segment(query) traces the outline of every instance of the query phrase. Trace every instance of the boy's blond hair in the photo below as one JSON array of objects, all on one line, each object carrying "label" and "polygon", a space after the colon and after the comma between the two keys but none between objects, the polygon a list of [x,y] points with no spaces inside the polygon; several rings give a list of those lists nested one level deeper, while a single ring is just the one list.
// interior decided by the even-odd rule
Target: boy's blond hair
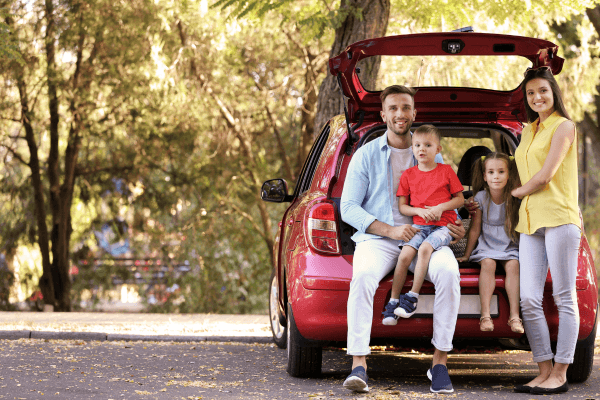
[{"label": "boy's blond hair", "polygon": [[437,138],[438,142],[441,142],[441,134],[439,130],[434,126],[430,124],[426,124],[420,126],[414,131],[413,136],[419,134],[433,134]]}]

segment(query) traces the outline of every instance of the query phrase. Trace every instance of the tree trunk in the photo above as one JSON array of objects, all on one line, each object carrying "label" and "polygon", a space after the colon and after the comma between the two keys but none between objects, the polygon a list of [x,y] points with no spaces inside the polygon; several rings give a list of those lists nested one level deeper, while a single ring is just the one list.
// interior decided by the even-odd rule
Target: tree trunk
[{"label": "tree trunk", "polygon": [[[587,154],[593,157],[592,165],[600,166],[600,95],[594,95],[595,114],[594,118],[590,113],[585,112],[583,121],[579,124],[579,128],[585,131],[586,135],[588,138],[587,143],[583,143],[584,148],[587,150]],[[594,8],[585,10],[590,21],[594,27],[599,37],[600,37],[600,5],[598,5]],[[595,194],[598,188],[598,182],[591,182],[587,187],[588,193],[583,194],[584,198],[587,194],[587,198],[595,198]],[[596,90],[600,93],[600,83],[596,86]],[[591,149],[587,148],[589,142]]]},{"label": "tree trunk", "polygon": [[50,262],[49,234],[45,219],[46,215],[45,210],[45,199],[43,186],[40,171],[40,164],[37,144],[31,122],[33,119],[33,114],[29,109],[28,99],[25,82],[20,70],[17,74],[17,83],[20,96],[22,111],[22,119],[30,155],[29,168],[30,166],[34,198],[36,222],[38,233],[38,243],[42,259],[42,268],[43,274],[39,281],[39,286],[46,304],[54,304],[55,300],[54,293],[54,286],[52,272],[52,266]]},{"label": "tree trunk", "polygon": [[[54,288],[54,284],[50,259],[49,234],[46,222],[46,207],[43,184],[41,174],[41,168],[38,151],[38,146],[33,127],[33,122],[35,118],[34,114],[30,107],[25,79],[25,71],[24,67],[16,62],[14,62],[14,75],[17,85],[19,93],[21,108],[21,118],[30,155],[28,165],[31,172],[31,178],[34,197],[34,206],[37,230],[37,239],[42,259],[42,276],[39,281],[39,286],[46,304],[55,304]],[[14,22],[12,16],[6,16],[6,23],[12,28],[14,28]]]},{"label": "tree trunk", "polygon": [[[70,293],[71,287],[69,272],[70,207],[72,202],[73,180],[68,177],[69,171],[65,171],[63,185],[60,184],[59,128],[60,119],[55,54],[56,27],[53,0],[45,0],[47,24],[45,42],[47,62],[47,85],[48,89],[50,124],[49,128],[50,138],[50,147],[48,159],[48,175],[50,186],[50,204],[53,225],[51,234],[52,250],[52,277],[54,285],[54,306],[57,311],[71,311]],[[73,133],[71,129],[67,148],[64,167],[70,169],[73,175],[77,151],[73,148],[78,146],[73,141]],[[44,297],[45,304],[51,304],[48,300]],[[78,124],[75,120],[71,125]]]},{"label": "tree trunk", "polygon": [[[387,29],[390,11],[390,0],[342,0],[340,7],[340,12],[350,9],[357,9],[361,10],[362,19],[357,18],[353,12],[349,13],[341,25],[336,29],[334,42],[329,57],[337,56],[349,45],[355,42],[366,39],[385,36]],[[317,111],[314,123],[314,132],[318,134],[323,126],[330,118],[343,112],[342,97],[338,87],[336,78],[328,74],[322,83],[319,90]],[[361,80],[364,86],[371,87],[376,80],[380,65],[380,57],[371,57],[368,63],[363,65],[363,71],[361,71]]]},{"label": "tree trunk", "polygon": [[315,70],[314,61],[316,57],[306,48],[305,56],[307,63],[304,78],[304,87],[305,93],[303,97],[303,102],[301,112],[301,145],[298,151],[297,162],[297,172],[301,168],[310,150],[316,136],[314,132],[315,128],[316,106],[318,101],[317,86],[316,82],[318,71]]}]

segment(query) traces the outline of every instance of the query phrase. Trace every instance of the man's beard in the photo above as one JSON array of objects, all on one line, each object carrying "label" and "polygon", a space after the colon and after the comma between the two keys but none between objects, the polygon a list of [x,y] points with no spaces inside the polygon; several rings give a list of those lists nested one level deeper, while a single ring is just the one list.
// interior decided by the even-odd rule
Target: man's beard
[{"label": "man's beard", "polygon": [[392,121],[392,126],[391,128],[388,124],[388,130],[389,130],[398,136],[404,136],[409,132],[413,122],[411,119],[411,121],[407,121],[407,122],[403,130],[399,132],[393,127],[393,123]]}]

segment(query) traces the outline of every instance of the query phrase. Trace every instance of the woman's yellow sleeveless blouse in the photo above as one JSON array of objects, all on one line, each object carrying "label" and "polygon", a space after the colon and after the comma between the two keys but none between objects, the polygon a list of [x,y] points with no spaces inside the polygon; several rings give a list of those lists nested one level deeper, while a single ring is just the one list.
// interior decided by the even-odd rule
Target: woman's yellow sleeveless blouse
[{"label": "woman's yellow sleeveless blouse", "polygon": [[[519,211],[519,221],[515,231],[531,235],[541,227],[553,227],[568,224],[574,224],[581,228],[579,213],[578,196],[577,133],[575,138],[564,159],[549,184],[544,188],[523,198]],[[548,155],[553,136],[559,125],[567,120],[555,112],[540,125],[538,119],[523,129],[520,143],[515,153],[515,159],[522,185],[528,182],[536,173],[540,171]],[[539,123],[539,128],[537,132],[533,133]]]}]

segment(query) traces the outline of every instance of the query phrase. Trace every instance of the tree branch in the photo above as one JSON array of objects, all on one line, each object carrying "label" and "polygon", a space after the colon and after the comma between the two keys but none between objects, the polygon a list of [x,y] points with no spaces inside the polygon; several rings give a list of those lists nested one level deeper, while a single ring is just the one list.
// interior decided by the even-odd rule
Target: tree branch
[{"label": "tree branch", "polygon": [[100,168],[85,170],[77,167],[75,171],[75,175],[79,177],[87,176],[103,172],[117,173],[132,170],[134,169],[134,165],[127,165],[129,166],[109,167]]},{"label": "tree branch", "polygon": [[0,115],[0,119],[9,121],[18,122],[22,122],[21,119],[8,117],[1,117]]},{"label": "tree branch", "polygon": [[592,9],[590,8],[586,9],[586,13],[590,21],[594,27],[598,35],[600,35],[600,5],[597,5],[596,7]]},{"label": "tree branch", "polygon": [[263,239],[264,240],[268,239],[267,238],[261,227],[256,222],[253,217],[245,212],[235,204],[226,200],[220,196],[217,196],[219,200],[224,202],[229,206],[235,211],[248,221]]},{"label": "tree branch", "polygon": [[2,146],[6,148],[8,152],[10,152],[13,156],[15,158],[21,162],[21,163],[30,167],[31,167],[29,163],[24,160],[16,151],[11,148],[7,146]]}]

